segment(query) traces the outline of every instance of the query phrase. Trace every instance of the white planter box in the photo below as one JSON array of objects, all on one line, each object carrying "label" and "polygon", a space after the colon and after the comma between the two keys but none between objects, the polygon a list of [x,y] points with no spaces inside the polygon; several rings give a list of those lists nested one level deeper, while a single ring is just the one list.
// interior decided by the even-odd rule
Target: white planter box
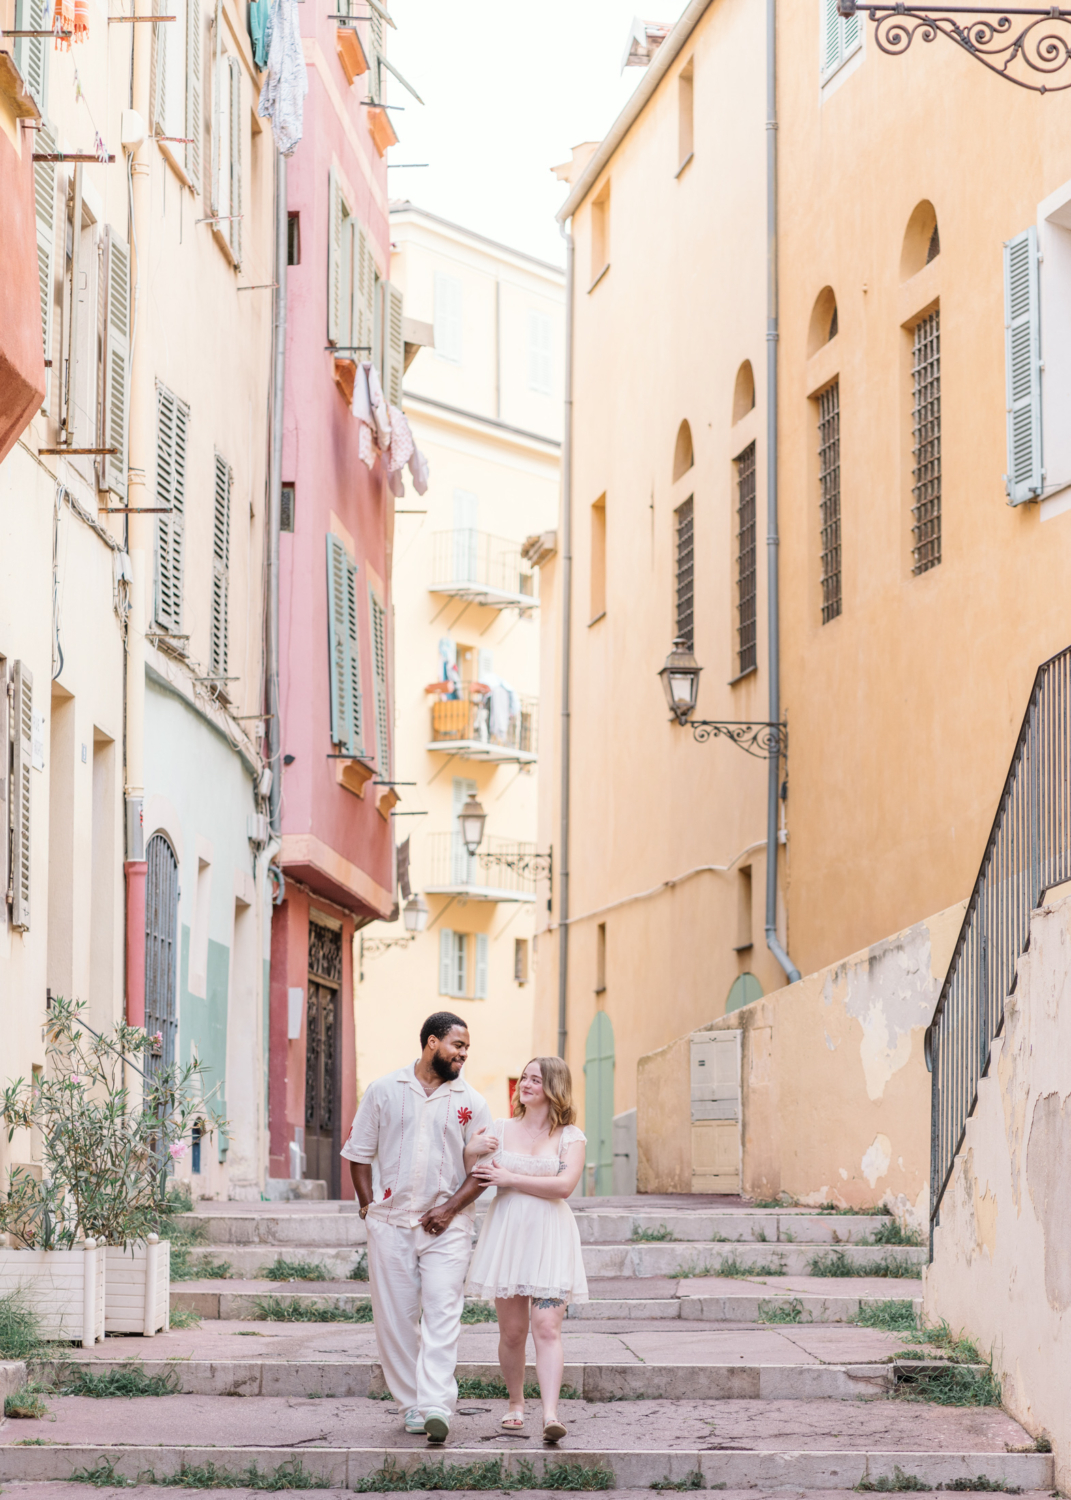
[{"label": "white planter box", "polygon": [[149,1337],[169,1327],[170,1265],[170,1241],[161,1241],[152,1233],[147,1240],[121,1248],[110,1246],[104,1252],[107,1267],[105,1297],[104,1328],[107,1333],[138,1333]]},{"label": "white planter box", "polygon": [[28,1305],[39,1315],[43,1339],[76,1342],[87,1348],[105,1336],[105,1250],[89,1238],[72,1250],[31,1250],[0,1247],[0,1296],[21,1288]]}]

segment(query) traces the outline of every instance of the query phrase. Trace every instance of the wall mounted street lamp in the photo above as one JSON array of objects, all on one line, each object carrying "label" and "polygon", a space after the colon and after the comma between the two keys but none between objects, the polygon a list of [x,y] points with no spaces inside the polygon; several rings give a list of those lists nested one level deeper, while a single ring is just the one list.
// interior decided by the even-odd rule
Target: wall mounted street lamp
[{"label": "wall mounted street lamp", "polygon": [[[930,42],[942,34],[999,77],[1024,88],[1041,93],[1062,91],[1071,88],[1071,81],[1052,81],[1071,61],[1071,10],[1054,7],[917,6],[907,3],[871,4],[854,0],[837,0],[838,15],[846,18],[866,12],[874,26],[874,38],[880,51],[897,56],[907,51],[917,34],[925,42]],[[1030,17],[1020,28],[1013,25],[1012,17]]]},{"label": "wall mounted street lamp", "polygon": [[477,853],[483,838],[487,815],[474,794],[465,803],[459,815],[463,842],[470,856],[478,856],[482,865],[486,868],[496,867],[507,868],[520,876],[535,879],[545,877],[552,880],[553,850],[545,854],[518,852],[513,853],[501,852]]},{"label": "wall mounted street lamp", "polygon": [[376,956],[395,947],[407,947],[415,940],[416,936],[425,931],[428,922],[429,910],[426,900],[421,894],[410,898],[404,906],[402,914],[406,931],[404,936],[388,938],[366,937],[362,932],[360,942],[361,959]]},{"label": "wall mounted street lamp", "polygon": [[787,754],[787,724],[764,721],[703,721],[690,718],[697,704],[699,674],[702,669],[684,638],[678,636],[659,674],[670,710],[679,725],[692,727],[694,741],[701,743],[718,738],[726,738],[750,755],[765,759],[774,759]]}]

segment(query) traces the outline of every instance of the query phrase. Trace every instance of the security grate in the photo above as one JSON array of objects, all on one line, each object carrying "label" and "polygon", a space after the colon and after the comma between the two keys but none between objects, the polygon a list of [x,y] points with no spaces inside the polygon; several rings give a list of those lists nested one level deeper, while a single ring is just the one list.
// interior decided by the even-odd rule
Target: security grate
[{"label": "security grate", "polygon": [[842,613],[841,513],[841,486],[839,412],[839,380],[819,395],[819,420],[818,424],[821,534],[822,624],[827,623]]},{"label": "security grate", "polygon": [[676,510],[676,636],[684,641],[689,650],[694,648],[694,499],[689,498]]},{"label": "security grate", "polygon": [[756,448],[753,442],[737,457],[738,519],[737,548],[738,631],[738,673],[741,675],[757,667],[756,611]]},{"label": "security grate", "polygon": [[914,333],[912,374],[913,384],[913,573],[918,575],[941,563],[941,438],[939,309],[917,323]]}]

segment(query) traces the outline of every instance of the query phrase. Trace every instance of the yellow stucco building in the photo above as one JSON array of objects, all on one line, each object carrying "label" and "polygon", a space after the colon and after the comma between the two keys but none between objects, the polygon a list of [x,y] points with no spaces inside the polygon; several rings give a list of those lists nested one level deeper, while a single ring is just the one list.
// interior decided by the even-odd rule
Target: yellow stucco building
[{"label": "yellow stucco building", "polygon": [[[1010,87],[944,39],[885,56],[865,15],[843,18],[818,0],[778,8],[775,37],[755,0],[693,0],[660,47],[630,102],[601,145],[576,150],[561,215],[575,242],[570,290],[572,415],[556,555],[542,566],[544,746],[540,839],[556,846],[555,906],[538,935],[536,1043],[549,1052],[561,1041],[585,1099],[590,1191],[611,1191],[615,1161],[630,1154],[626,1114],[636,1103],[637,1061],[681,1035],[951,907],[969,896],[1037,665],[1067,642],[1071,624],[1063,587],[1071,541],[1067,315],[1071,276],[1071,155],[1068,101]],[[716,732],[704,742],[670,715],[657,674],[677,636],[703,669],[692,723],[787,724],[787,752],[771,766]],[[922,1026],[902,1043],[921,1067]],[[1006,336],[1019,382],[1008,394]],[[552,701],[567,732],[548,733]],[[776,879],[767,886],[769,847],[777,847]]]}]

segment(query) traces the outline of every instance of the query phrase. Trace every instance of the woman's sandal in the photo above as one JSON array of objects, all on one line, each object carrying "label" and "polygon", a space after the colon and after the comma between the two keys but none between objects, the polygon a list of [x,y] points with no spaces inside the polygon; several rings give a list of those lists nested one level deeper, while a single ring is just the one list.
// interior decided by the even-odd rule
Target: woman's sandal
[{"label": "woman's sandal", "polygon": [[543,1430],[543,1442],[554,1444],[567,1435],[567,1428],[556,1418],[545,1423]]},{"label": "woman's sandal", "polygon": [[515,1410],[511,1410],[501,1419],[500,1426],[504,1431],[518,1431],[522,1430],[525,1424],[525,1417],[523,1413]]}]

